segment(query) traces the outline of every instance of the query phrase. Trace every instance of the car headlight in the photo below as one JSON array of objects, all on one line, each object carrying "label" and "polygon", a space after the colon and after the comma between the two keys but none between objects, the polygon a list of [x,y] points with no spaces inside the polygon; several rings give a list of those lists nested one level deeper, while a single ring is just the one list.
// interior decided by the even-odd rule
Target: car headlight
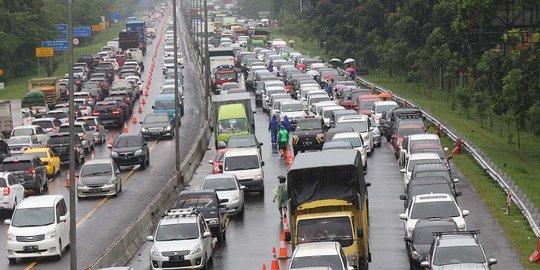
[{"label": "car headlight", "polygon": [[258,175],[254,177],[254,180],[263,180],[263,176],[262,175]]},{"label": "car headlight", "polygon": [[169,126],[165,128],[166,131],[170,131],[172,128],[173,127]]},{"label": "car headlight", "polygon": [[142,154],[143,150],[141,149],[139,149],[135,151],[134,155],[138,155]]},{"label": "car headlight", "polygon": [[418,261],[419,261],[423,258],[422,257],[418,252],[413,250],[411,253],[412,258]]},{"label": "car headlight", "polygon": [[15,239],[15,237],[13,233],[8,233],[7,236],[7,240],[12,241],[16,240]]},{"label": "car headlight", "polygon": [[197,245],[191,252],[190,254],[197,254],[203,252],[203,250],[201,246],[199,245]]},{"label": "car headlight", "polygon": [[148,129],[144,128],[141,128],[141,132],[145,133],[148,132]]},{"label": "car headlight", "polygon": [[112,157],[118,157],[118,153],[114,151],[112,151],[111,154]]},{"label": "car headlight", "polygon": [[156,256],[160,257],[161,255],[161,254],[158,249],[154,246],[151,248],[151,254],[152,256]]},{"label": "car headlight", "polygon": [[52,239],[56,238],[57,234],[57,233],[56,229],[54,229],[50,231],[46,234],[46,238],[48,239]]},{"label": "car headlight", "polygon": [[214,219],[216,218],[212,219],[208,219],[207,223],[209,224],[207,225],[212,225],[217,224],[219,223],[218,219]]}]

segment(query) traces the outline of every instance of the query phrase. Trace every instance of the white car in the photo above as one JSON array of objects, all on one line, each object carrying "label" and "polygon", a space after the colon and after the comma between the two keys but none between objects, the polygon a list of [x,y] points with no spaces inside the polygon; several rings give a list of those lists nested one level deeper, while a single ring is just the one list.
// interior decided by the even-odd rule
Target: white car
[{"label": "white car", "polygon": [[59,127],[62,123],[61,121],[55,118],[51,117],[45,117],[41,118],[38,118],[33,120],[31,124],[40,126],[45,132],[49,134],[53,134],[56,133]]},{"label": "white car", "polygon": [[405,193],[407,189],[407,186],[411,178],[413,168],[418,164],[431,163],[438,163],[442,164],[442,161],[437,153],[413,153],[415,154],[411,154],[404,168],[399,171],[403,174]]},{"label": "white car", "polygon": [[404,222],[405,236],[411,238],[417,222],[422,219],[433,218],[452,218],[460,231],[465,231],[467,228],[464,217],[470,214],[468,210],[461,210],[453,197],[447,194],[426,194],[424,195],[418,195],[413,197],[411,202],[405,213],[400,214],[399,216]]},{"label": "white car", "polygon": [[[399,156],[398,163],[399,165],[403,166],[408,158],[409,154],[411,150],[415,144],[435,144],[442,145],[439,137],[435,134],[416,134],[410,135],[405,137],[401,143]],[[444,150],[447,151],[447,149]]]},{"label": "white car", "polygon": [[24,199],[24,192],[25,190],[23,186],[24,180],[17,180],[12,173],[6,172],[0,172],[0,189],[3,191],[0,194],[0,209],[10,211],[14,211],[18,203]]},{"label": "white car", "polygon": [[[240,185],[235,175],[231,174],[212,174],[207,176],[206,176],[201,185],[200,189],[210,189],[215,190],[217,194],[219,199],[227,199],[228,201],[224,203],[226,207],[228,215],[239,214],[244,214],[244,192],[245,186]],[[209,161],[213,164],[213,160]]]},{"label": "white car", "polygon": [[31,135],[29,136],[14,136],[10,137],[7,141],[7,144],[10,150],[11,155],[22,155],[26,150],[34,148],[39,148],[44,146],[40,143],[35,135]]},{"label": "white car", "polygon": [[75,104],[79,105],[80,111],[83,117],[84,116],[91,116],[93,111],[92,108],[88,102],[85,98],[76,98],[78,99],[74,99],[74,104]]},{"label": "white car", "polygon": [[364,141],[368,146],[367,152],[370,156],[374,149],[375,144],[374,143],[374,136],[373,132],[375,127],[371,126],[369,122],[369,117],[365,115],[347,115],[340,118],[335,125],[336,128],[349,127],[353,128],[354,131],[359,133],[362,137]]},{"label": "white car", "polygon": [[288,121],[292,121],[305,118],[305,113],[304,108],[301,102],[302,101],[294,100],[287,100],[281,102],[279,112],[277,113],[279,121],[283,121],[285,116],[290,120]]},{"label": "white car", "polygon": [[355,132],[341,132],[343,133],[338,133],[333,136],[332,141],[343,141],[351,143],[352,147],[360,152],[362,160],[363,165],[364,173],[367,173],[368,166],[367,163],[367,150],[368,146],[363,140],[359,133]]},{"label": "white car", "polygon": [[288,270],[313,269],[318,269],[347,270],[353,270],[354,268],[350,266],[342,248],[338,242],[315,242],[311,243],[307,243],[301,244],[296,247],[289,264]]},{"label": "white car", "polygon": [[391,110],[395,108],[400,106],[394,101],[376,101],[373,106],[371,112],[371,117],[375,122],[377,126],[381,126],[379,121],[382,114],[385,110]]},{"label": "white car", "polygon": [[333,106],[323,107],[320,112],[319,117],[320,115],[323,119],[325,125],[329,126],[331,116],[334,111],[343,110],[345,110],[345,108],[341,106],[337,105],[339,106]]},{"label": "white car", "polygon": [[185,267],[177,267],[173,269],[206,269],[207,265],[213,254],[213,240],[212,235],[202,215],[198,212],[192,212],[192,209],[175,209],[167,212],[167,215],[159,223],[154,235],[147,237],[147,241],[154,242],[150,252],[151,270],[171,269],[165,265],[189,265]]},{"label": "white car", "polygon": [[46,133],[40,126],[36,125],[27,125],[29,126],[24,126],[14,127],[11,133],[10,137],[23,136],[31,136],[29,135],[35,136],[41,145],[47,145],[48,140],[48,136]]},{"label": "white car", "polygon": [[11,219],[7,219],[3,222],[9,226],[7,233],[6,255],[11,265],[14,264],[18,258],[28,258],[53,256],[61,259],[63,251],[70,245],[69,211],[64,199],[63,195],[42,195],[29,197],[18,204]]}]

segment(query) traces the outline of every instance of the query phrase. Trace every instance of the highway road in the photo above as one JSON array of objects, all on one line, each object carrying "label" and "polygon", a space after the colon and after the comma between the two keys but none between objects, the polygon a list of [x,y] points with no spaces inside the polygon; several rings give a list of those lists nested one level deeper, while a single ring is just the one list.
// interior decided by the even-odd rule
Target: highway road
[{"label": "highway road", "polygon": [[[151,150],[151,165],[144,171],[138,170],[138,166],[131,168],[122,168],[122,173],[124,185],[122,193],[116,198],[101,198],[78,200],[77,205],[77,247],[78,269],[83,269],[95,260],[103,251],[148,204],[156,195],[174,172],[174,140],[150,141],[148,146]],[[202,96],[199,90],[199,84],[195,75],[195,69],[191,61],[187,61],[184,71],[185,77],[185,115],[182,119],[182,124],[180,131],[180,152],[182,161],[190,148],[198,131],[202,124],[204,116],[202,109]],[[62,259],[42,258],[35,260],[26,259],[20,261],[15,265],[8,265],[8,261],[5,257],[6,250],[5,241],[0,241],[0,269],[49,269],[54,270],[69,269],[69,251],[65,252]],[[146,113],[150,112],[163,80],[161,60],[163,52],[162,48],[158,48],[149,96],[145,97],[147,103],[142,114],[137,112],[138,105],[134,106],[134,115],[138,121],[142,121]],[[69,200],[69,188],[65,187],[67,164],[65,164],[61,174],[49,183],[49,194],[62,194]],[[157,37],[153,44],[148,47],[148,53],[145,58],[145,71],[142,79],[147,82],[152,59],[151,55],[157,47]],[[105,158],[109,156],[109,149],[102,145],[95,148],[95,158]],[[126,126],[129,132],[139,132],[139,124],[133,124],[130,119]],[[0,231],[3,235],[7,235],[7,225],[0,225]],[[110,129],[107,133],[113,135],[123,131],[119,129]],[[9,214],[1,213],[0,218],[3,224],[4,219],[9,218]],[[180,42],[180,48],[184,51],[183,42]]]}]

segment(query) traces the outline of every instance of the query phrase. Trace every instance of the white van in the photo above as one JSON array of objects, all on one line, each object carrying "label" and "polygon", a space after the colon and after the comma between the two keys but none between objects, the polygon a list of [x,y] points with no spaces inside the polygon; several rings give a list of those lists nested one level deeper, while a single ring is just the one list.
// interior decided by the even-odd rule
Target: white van
[{"label": "white van", "polygon": [[18,258],[54,256],[58,258],[62,258],[62,253],[70,244],[69,212],[63,196],[61,195],[45,195],[41,196],[33,196],[26,199],[19,203],[15,210],[11,219],[7,219],[3,222],[9,226],[7,236],[7,257],[10,263],[15,263]]},{"label": "white van", "polygon": [[264,162],[261,157],[257,149],[258,148],[246,148],[242,149],[229,149],[225,152],[223,160],[223,167],[222,172],[226,174],[232,174],[236,176],[240,184],[246,187],[246,191],[257,191],[263,194],[264,192],[264,175],[262,167],[264,166]]}]

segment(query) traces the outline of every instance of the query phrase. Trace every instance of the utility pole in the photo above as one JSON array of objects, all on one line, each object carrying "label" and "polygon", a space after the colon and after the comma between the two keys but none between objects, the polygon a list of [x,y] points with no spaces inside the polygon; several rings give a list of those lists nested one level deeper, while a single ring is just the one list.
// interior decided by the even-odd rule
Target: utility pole
[{"label": "utility pole", "polygon": [[179,122],[180,116],[179,106],[181,98],[178,90],[179,86],[178,57],[178,24],[177,19],[176,0],[172,0],[173,2],[173,23],[174,53],[174,72],[175,98],[175,111],[174,124],[175,146],[175,169],[177,173],[177,182],[179,183],[181,179],[180,170],[180,146],[179,137],[180,139]]},{"label": "utility pole", "polygon": [[78,135],[74,132],[74,97],[73,64],[74,60],[73,49],[73,35],[72,0],[68,0],[68,60],[69,92],[69,136],[70,140],[69,155],[69,179],[70,183],[69,187],[70,191],[69,195],[70,215],[69,223],[70,231],[70,270],[77,270],[77,266],[76,223],[76,198],[75,194],[76,190],[75,175],[75,137],[73,137]]},{"label": "utility pole", "polygon": [[202,69],[205,71],[204,74],[204,82],[205,90],[209,98],[210,96],[210,76],[211,70],[210,72],[209,54],[208,23],[208,19],[207,0],[204,0],[204,23],[205,21],[204,30],[204,56],[202,65],[206,68]]}]

